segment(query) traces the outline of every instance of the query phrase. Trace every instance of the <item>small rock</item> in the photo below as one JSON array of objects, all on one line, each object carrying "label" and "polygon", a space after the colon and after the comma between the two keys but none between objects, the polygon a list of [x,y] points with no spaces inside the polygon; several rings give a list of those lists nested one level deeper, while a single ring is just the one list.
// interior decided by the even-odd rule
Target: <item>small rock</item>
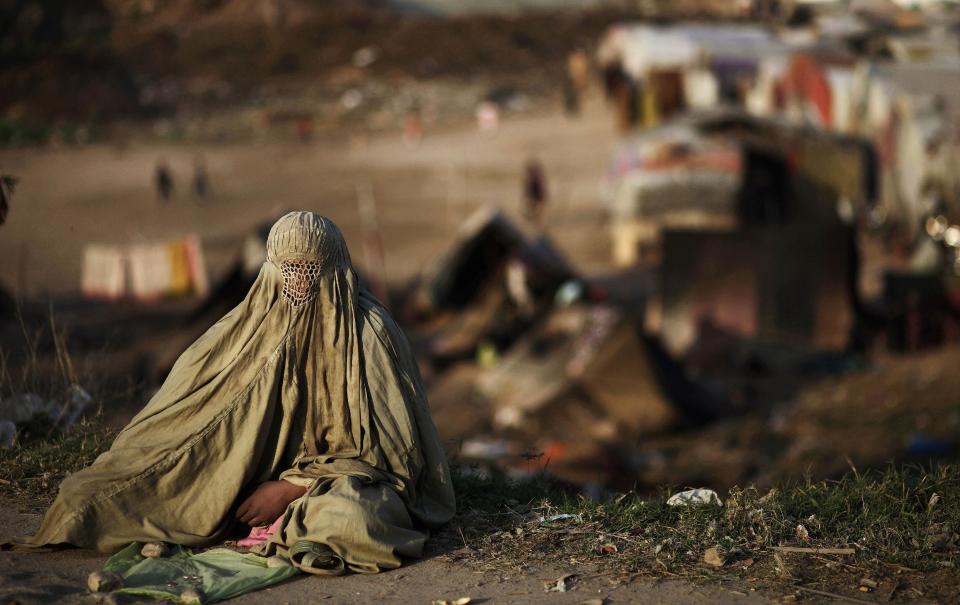
[{"label": "small rock", "polygon": [[576,574],[565,574],[555,580],[547,580],[543,581],[545,592],[556,592],[565,593],[570,589],[572,581]]},{"label": "small rock", "polygon": [[714,504],[721,507],[723,504],[718,495],[714,490],[700,488],[688,490],[674,494],[667,501],[667,505],[672,506],[682,506],[705,505]]},{"label": "small rock", "polygon": [[92,592],[110,592],[118,589],[123,586],[123,581],[121,577],[113,572],[103,571],[94,571],[88,577],[87,583],[88,589]]},{"label": "small rock", "polygon": [[722,567],[725,562],[725,558],[716,547],[711,547],[704,552],[703,561],[711,566]]},{"label": "small rock", "polygon": [[163,542],[151,542],[144,545],[141,550],[141,555],[148,558],[159,558],[168,556],[171,552],[170,546]]},{"label": "small rock", "polygon": [[617,546],[611,543],[605,543],[607,544],[602,544],[598,546],[598,551],[599,549],[600,554],[615,554],[619,552]]}]

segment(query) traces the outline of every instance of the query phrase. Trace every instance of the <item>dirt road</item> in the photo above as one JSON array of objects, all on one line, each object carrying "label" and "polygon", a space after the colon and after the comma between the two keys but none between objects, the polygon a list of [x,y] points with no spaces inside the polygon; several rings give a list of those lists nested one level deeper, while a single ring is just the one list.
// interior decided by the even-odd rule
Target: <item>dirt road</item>
[{"label": "dirt road", "polygon": [[[428,130],[418,147],[409,147],[398,133],[365,138],[344,133],[325,134],[306,145],[293,141],[222,145],[98,145],[80,149],[0,151],[0,170],[20,179],[7,224],[0,233],[0,281],[15,292],[35,296],[68,294],[79,289],[83,247],[89,243],[125,243],[161,241],[197,232],[203,240],[208,268],[214,279],[237,254],[242,240],[252,227],[287,209],[310,209],[329,215],[343,228],[358,266],[373,265],[379,274],[379,261],[365,257],[356,188],[371,187],[376,201],[389,281],[397,282],[410,275],[449,244],[455,227],[473,210],[482,205],[500,206],[518,218],[523,164],[529,156],[539,156],[545,166],[552,203],[546,215],[547,228],[574,263],[589,269],[606,267],[607,250],[599,194],[609,152],[616,139],[609,117],[597,98],[580,119],[567,119],[556,109],[504,118],[496,135],[481,134],[471,123],[439,133]],[[161,157],[171,165],[175,180],[175,199],[165,204],[157,200],[152,184],[154,167]],[[196,156],[202,155],[209,167],[213,197],[200,203],[188,193]]]}]

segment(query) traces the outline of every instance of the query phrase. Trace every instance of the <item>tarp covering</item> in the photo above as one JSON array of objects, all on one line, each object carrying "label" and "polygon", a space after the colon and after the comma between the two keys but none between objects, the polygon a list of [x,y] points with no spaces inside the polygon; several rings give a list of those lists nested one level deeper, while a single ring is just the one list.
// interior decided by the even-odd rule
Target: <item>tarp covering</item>
[{"label": "tarp covering", "polygon": [[[633,325],[621,312],[607,306],[578,306],[554,311],[546,321],[512,349],[495,368],[478,379],[478,392],[493,405],[495,423],[501,427],[520,429],[532,435],[552,433],[555,437],[562,426],[550,425],[551,404],[572,396],[583,397],[595,411],[594,421],[610,420],[625,434],[656,432],[678,421],[680,417],[664,394],[656,377],[657,371],[649,359]],[[567,431],[581,431],[583,426],[569,426]]]},{"label": "tarp covering", "polygon": [[124,587],[112,592],[117,593],[166,600],[181,603],[184,591],[193,591],[203,603],[213,603],[279,583],[300,573],[294,566],[268,567],[264,557],[222,548],[212,549],[195,554],[177,544],[172,547],[169,556],[153,558],[141,556],[141,543],[133,543],[108,559],[103,570],[121,576]]},{"label": "tarp covering", "polygon": [[500,272],[507,261],[514,258],[526,265],[537,280],[555,286],[571,277],[574,273],[546,238],[533,239],[528,237],[501,212],[488,208],[482,208],[468,218],[458,231],[455,241],[447,253],[425,269],[418,278],[416,302],[434,310],[444,308],[462,308],[474,300],[486,286],[489,280]]},{"label": "tarp covering", "polygon": [[428,267],[417,277],[402,306],[404,318],[429,355],[437,361],[472,355],[478,343],[487,338],[502,348],[508,346],[551,305],[556,288],[576,275],[546,237],[530,238],[499,211],[481,209],[465,222],[448,252]]},{"label": "tarp covering", "polygon": [[597,54],[600,65],[619,63],[625,73],[636,79],[644,79],[649,69],[686,67],[704,59],[710,60],[726,58],[756,58],[786,51],[786,47],[762,26],[742,24],[687,24],[671,26],[631,25],[612,26],[601,41]]}]

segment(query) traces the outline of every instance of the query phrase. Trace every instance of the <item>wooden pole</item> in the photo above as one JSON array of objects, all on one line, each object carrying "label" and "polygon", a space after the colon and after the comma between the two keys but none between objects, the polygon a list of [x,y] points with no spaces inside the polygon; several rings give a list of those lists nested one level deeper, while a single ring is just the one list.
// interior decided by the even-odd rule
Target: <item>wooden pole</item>
[{"label": "wooden pole", "polygon": [[364,263],[370,272],[379,274],[372,286],[374,293],[389,310],[389,306],[387,287],[387,273],[385,255],[376,202],[372,185],[369,181],[356,183],[358,213],[360,218],[363,234]]}]

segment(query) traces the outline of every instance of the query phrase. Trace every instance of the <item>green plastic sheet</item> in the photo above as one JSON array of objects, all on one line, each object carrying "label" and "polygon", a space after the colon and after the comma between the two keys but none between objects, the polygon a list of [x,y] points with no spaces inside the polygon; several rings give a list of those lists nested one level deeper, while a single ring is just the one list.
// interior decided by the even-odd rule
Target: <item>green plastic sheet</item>
[{"label": "green plastic sheet", "polygon": [[178,545],[171,545],[171,554],[165,557],[147,558],[140,554],[143,543],[132,543],[109,559],[103,569],[123,577],[123,588],[113,591],[117,593],[149,597],[177,602],[181,602],[181,595],[185,590],[192,589],[198,592],[203,603],[213,603],[279,583],[301,573],[294,567],[267,567],[266,558],[248,553],[242,553],[223,548],[216,548],[193,554],[190,550]]}]

